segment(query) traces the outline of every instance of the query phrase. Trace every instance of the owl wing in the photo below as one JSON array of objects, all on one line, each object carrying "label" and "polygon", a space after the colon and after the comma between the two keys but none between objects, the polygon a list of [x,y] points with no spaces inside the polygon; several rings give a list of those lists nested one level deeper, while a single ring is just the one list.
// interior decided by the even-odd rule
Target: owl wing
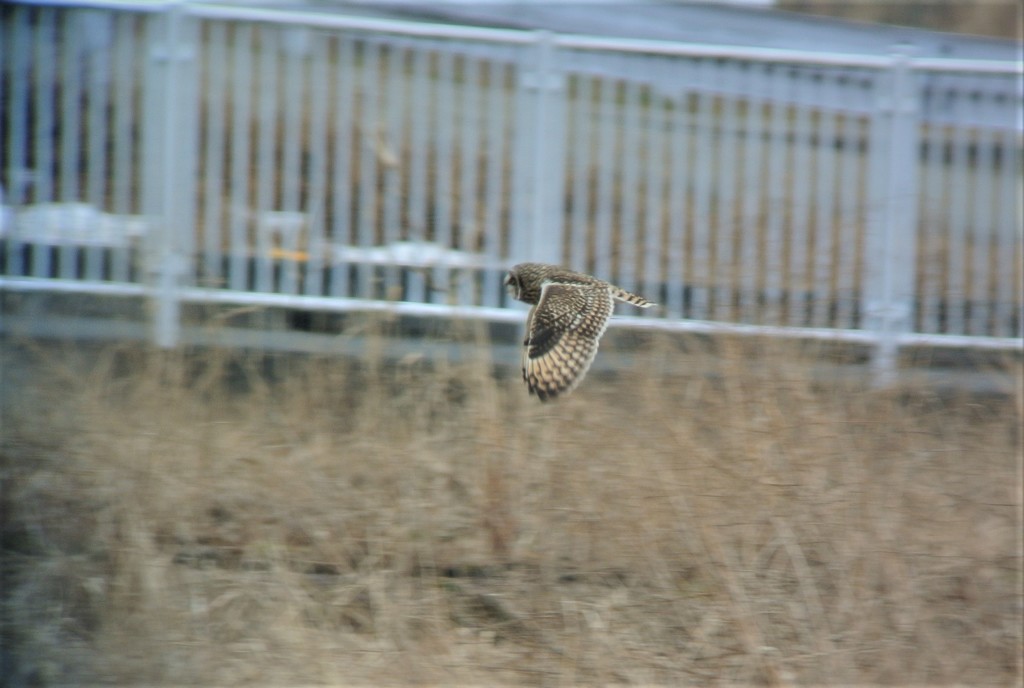
[{"label": "owl wing", "polygon": [[523,363],[523,376],[530,391],[544,401],[570,391],[582,380],[597,352],[599,340],[605,329],[613,309],[613,301],[606,287],[558,283],[544,284],[537,303],[528,316]]}]

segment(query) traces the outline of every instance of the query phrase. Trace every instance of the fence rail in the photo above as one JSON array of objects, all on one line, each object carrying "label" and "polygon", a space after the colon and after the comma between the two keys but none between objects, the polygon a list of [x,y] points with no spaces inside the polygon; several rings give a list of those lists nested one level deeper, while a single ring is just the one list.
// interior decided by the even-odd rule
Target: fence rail
[{"label": "fence rail", "polygon": [[905,343],[1020,348],[1022,328],[1022,150],[1020,64],[973,60],[916,59],[907,47],[884,57],[706,46],[440,25],[185,2],[146,4],[96,1],[86,8],[42,1],[8,3],[1,10],[4,51],[0,87],[0,183],[4,189],[0,252],[0,290],[65,290],[150,295],[155,303],[154,337],[162,346],[176,343],[182,302],[232,302],[327,310],[370,308],[493,319],[518,318],[500,285],[504,267],[523,260],[559,262],[606,277],[664,304],[652,317],[623,319],[634,326],[833,337],[876,343],[878,370],[891,371],[898,348]]}]

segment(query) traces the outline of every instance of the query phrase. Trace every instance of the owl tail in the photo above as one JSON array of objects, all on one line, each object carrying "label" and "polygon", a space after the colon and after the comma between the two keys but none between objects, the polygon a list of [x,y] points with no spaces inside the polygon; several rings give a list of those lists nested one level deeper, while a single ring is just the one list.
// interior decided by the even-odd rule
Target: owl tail
[{"label": "owl tail", "polygon": [[618,287],[613,287],[612,296],[617,300],[626,302],[638,307],[645,308],[649,308],[657,305],[640,296],[627,291]]}]

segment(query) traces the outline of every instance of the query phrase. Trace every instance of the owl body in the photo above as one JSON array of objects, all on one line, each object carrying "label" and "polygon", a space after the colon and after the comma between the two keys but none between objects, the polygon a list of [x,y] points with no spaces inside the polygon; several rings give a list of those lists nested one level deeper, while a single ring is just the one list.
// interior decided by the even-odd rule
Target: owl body
[{"label": "owl body", "polygon": [[522,263],[511,268],[504,281],[512,298],[534,305],[528,316],[522,366],[523,377],[531,394],[536,394],[543,402],[571,392],[584,377],[597,352],[599,341],[606,328],[616,300],[645,308],[656,305],[641,297],[597,278],[559,266],[539,263]]}]

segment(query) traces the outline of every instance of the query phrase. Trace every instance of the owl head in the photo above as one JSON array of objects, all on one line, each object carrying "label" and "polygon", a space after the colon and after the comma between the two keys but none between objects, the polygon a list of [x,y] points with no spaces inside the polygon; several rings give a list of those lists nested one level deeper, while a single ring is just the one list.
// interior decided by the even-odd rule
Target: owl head
[{"label": "owl head", "polygon": [[516,268],[512,268],[509,272],[507,272],[503,281],[506,289],[511,297],[518,300],[521,298],[522,290],[523,288],[522,283],[517,273]]}]

